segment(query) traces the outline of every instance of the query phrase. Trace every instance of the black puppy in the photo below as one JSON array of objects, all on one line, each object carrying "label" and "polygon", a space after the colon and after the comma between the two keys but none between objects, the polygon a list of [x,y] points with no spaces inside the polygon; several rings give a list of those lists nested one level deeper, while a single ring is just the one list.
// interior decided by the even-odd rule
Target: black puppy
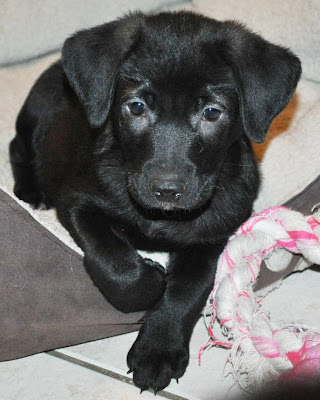
[{"label": "black puppy", "polygon": [[[79,32],[65,42],[62,53],[62,59],[45,71],[32,89],[17,119],[17,134],[10,147],[16,195],[37,207],[42,203],[56,208],[59,219],[85,253],[84,264],[93,281],[108,300],[122,312],[149,310],[137,339],[129,352],[127,361],[136,385],[143,390],[150,387],[157,391],[167,386],[172,378],[181,378],[188,364],[190,336],[213,284],[217,259],[230,235],[250,215],[259,184],[259,178],[249,139],[262,143],[272,120],[289,102],[300,76],[300,61],[288,50],[269,43],[235,22],[220,22],[187,12],[146,15],[135,13],[113,22]],[[170,258],[167,276],[162,266],[138,255],[136,248],[170,251]]]}]

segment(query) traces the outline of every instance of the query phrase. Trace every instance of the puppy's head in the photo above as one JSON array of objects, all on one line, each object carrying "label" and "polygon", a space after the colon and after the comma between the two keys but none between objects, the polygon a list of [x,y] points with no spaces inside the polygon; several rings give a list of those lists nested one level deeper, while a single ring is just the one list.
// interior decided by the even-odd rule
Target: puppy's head
[{"label": "puppy's head", "polygon": [[139,13],[130,15],[122,19],[88,30],[82,31],[66,41],[63,50],[63,64],[67,77],[83,105],[90,123],[94,127],[101,127],[110,116],[122,150],[130,194],[138,203],[147,208],[171,209],[196,209],[209,200],[224,169],[223,165],[231,150],[243,135],[256,142],[263,142],[271,121],[289,102],[301,74],[300,62],[290,51],[270,43],[234,22],[220,22],[190,13],[180,12],[146,16]]}]

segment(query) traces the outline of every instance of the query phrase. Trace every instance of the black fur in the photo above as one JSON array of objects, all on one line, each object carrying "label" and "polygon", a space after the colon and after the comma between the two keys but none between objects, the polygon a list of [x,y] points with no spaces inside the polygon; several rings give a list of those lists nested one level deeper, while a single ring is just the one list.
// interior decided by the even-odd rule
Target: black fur
[{"label": "black fur", "polygon": [[[267,42],[235,22],[220,22],[186,12],[146,16],[140,13],[131,14],[117,21],[79,32],[67,40],[63,48],[62,59],[45,71],[32,89],[17,119],[17,134],[10,147],[16,195],[37,207],[41,204],[55,207],[59,218],[85,253],[84,264],[93,281],[109,301],[122,312],[149,310],[137,340],[131,348],[127,360],[137,386],[144,390],[150,387],[157,391],[167,386],[172,378],[181,378],[188,364],[190,336],[213,284],[217,259],[230,235],[250,215],[259,184],[259,178],[249,139],[262,143],[272,120],[289,102],[300,75],[300,62],[290,51]],[[160,265],[137,254],[136,248],[170,251],[170,260],[167,274]]]}]

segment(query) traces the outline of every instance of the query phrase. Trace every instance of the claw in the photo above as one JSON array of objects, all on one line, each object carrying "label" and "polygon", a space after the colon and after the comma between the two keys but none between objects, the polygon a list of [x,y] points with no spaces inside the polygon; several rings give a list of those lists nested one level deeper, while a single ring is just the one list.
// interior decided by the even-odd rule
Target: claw
[{"label": "claw", "polygon": [[159,389],[158,388],[154,388],[154,395],[156,396]]},{"label": "claw", "polygon": [[179,383],[179,379],[177,378],[176,377],[176,382]]},{"label": "claw", "polygon": [[142,389],[141,387],[140,394],[141,396],[142,392],[148,389],[148,387],[147,387],[143,387]]},{"label": "claw", "polygon": [[127,372],[127,374],[130,374],[133,370],[133,368],[130,368]]}]

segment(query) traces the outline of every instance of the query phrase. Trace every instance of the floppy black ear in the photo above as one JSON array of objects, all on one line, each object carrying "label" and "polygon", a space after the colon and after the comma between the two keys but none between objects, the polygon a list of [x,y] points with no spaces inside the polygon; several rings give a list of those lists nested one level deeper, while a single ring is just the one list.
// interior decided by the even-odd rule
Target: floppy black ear
[{"label": "floppy black ear", "polygon": [[113,98],[117,73],[119,65],[134,43],[138,35],[139,27],[142,17],[141,13],[136,13],[119,20],[108,23],[86,30],[80,31],[65,41],[62,51],[62,63],[66,74],[70,84],[78,96],[85,109],[90,124],[94,127],[100,127],[106,120]]},{"label": "floppy black ear", "polygon": [[297,84],[301,74],[301,67],[299,59],[289,50],[277,45],[271,44],[259,36],[249,31],[241,25],[234,22],[226,22],[227,32],[231,46],[228,58],[231,60],[231,66],[239,85],[238,89],[240,101],[242,120],[245,132],[252,141],[259,143],[263,142],[270,125],[275,116],[289,103]]}]

